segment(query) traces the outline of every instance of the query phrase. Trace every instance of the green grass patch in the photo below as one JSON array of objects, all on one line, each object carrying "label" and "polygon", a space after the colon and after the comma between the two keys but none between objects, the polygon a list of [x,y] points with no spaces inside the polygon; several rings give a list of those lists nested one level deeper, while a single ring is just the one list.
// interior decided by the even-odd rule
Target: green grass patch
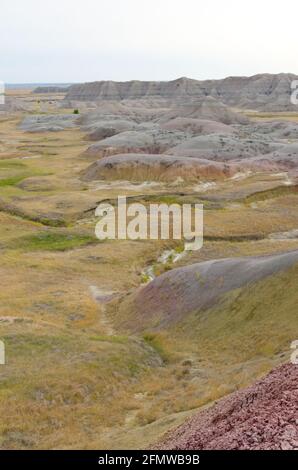
[{"label": "green grass patch", "polygon": [[19,183],[28,177],[28,175],[16,175],[18,176],[13,176],[6,178],[0,179],[0,187],[11,186],[13,186]]},{"label": "green grass patch", "polygon": [[37,176],[47,176],[51,174],[51,173],[45,171],[37,168],[33,168],[27,167],[24,163],[17,161],[2,160],[0,163],[0,187],[14,186],[22,181],[27,178]]},{"label": "green grass patch", "polygon": [[158,335],[153,333],[145,333],[143,336],[143,340],[160,356],[164,363],[168,363],[170,359],[169,355],[165,350],[162,344],[162,342]]},{"label": "green grass patch", "polygon": [[179,204],[181,198],[178,197],[180,196],[170,195],[166,195],[164,196],[160,196],[157,198],[158,202],[163,203],[168,205],[175,204]]},{"label": "green grass patch", "polygon": [[270,190],[260,191],[250,195],[245,198],[244,202],[249,203],[261,201],[264,201],[268,199],[272,199],[284,196],[291,195],[291,194],[298,195],[298,185],[293,185],[295,186],[279,186]]},{"label": "green grass patch", "polygon": [[74,341],[69,336],[63,335],[59,336],[31,334],[9,334],[3,337],[2,337],[6,344],[7,354],[14,356],[14,359],[28,357],[28,356],[45,354],[50,352],[55,353],[58,351],[64,352],[71,350]]},{"label": "green grass patch", "polygon": [[144,284],[148,283],[151,279],[149,275],[145,273],[142,273],[141,278],[141,283]]},{"label": "green grass patch", "polygon": [[10,248],[17,249],[21,249],[27,251],[37,251],[41,250],[50,251],[64,251],[69,250],[90,244],[98,242],[97,238],[90,235],[65,232],[44,231],[39,233],[26,236],[16,239],[11,243]]},{"label": "green grass patch", "polygon": [[[27,213],[20,208],[9,203],[4,201],[0,198],[0,210],[6,213],[17,217],[47,226],[52,227],[66,227],[70,224],[65,219],[58,217],[53,217],[51,218],[40,215],[36,215]],[[9,195],[15,196],[15,190],[14,193]],[[8,189],[4,190],[7,194]],[[16,190],[21,191],[17,187]]]}]

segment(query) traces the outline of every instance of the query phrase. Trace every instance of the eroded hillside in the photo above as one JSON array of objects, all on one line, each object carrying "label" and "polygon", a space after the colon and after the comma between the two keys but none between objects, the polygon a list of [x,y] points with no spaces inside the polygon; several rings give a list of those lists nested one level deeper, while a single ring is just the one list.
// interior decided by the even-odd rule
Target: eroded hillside
[{"label": "eroded hillside", "polygon": [[[282,106],[276,111],[258,95],[255,107],[251,106],[251,81],[246,88],[247,101],[234,103],[228,91],[235,82],[231,79],[219,85],[221,96],[185,105],[183,99],[191,84],[182,80],[182,90],[172,103],[155,96],[113,99],[89,103],[89,91],[111,94],[111,87],[70,88],[66,97],[63,90],[11,91],[0,115],[0,247],[1,252],[0,337],[5,343],[7,363],[1,367],[1,402],[0,448],[5,449],[144,448],[198,410],[231,393],[249,385],[276,366],[289,361],[291,342],[297,339],[298,223],[298,152],[297,113]],[[102,200],[116,206],[118,194],[127,196],[130,202],[155,203],[200,203],[204,205],[204,247],[198,252],[185,252],[181,241],[129,240],[98,240],[95,236],[95,209]],[[289,77],[274,79],[277,90],[284,89]],[[253,80],[262,91],[269,78],[265,77]],[[136,83],[132,89],[144,94],[142,87]],[[72,93],[85,95],[74,103]],[[145,93],[155,95],[158,84]]]}]

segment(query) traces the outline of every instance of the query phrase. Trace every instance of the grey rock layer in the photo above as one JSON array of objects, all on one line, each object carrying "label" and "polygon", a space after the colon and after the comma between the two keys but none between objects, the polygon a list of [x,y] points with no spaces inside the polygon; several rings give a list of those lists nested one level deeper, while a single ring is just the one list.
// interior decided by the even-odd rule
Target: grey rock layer
[{"label": "grey rock layer", "polygon": [[93,156],[97,156],[98,158],[123,153],[163,153],[169,148],[185,140],[188,136],[188,134],[178,131],[173,132],[156,128],[150,129],[146,130],[142,130],[122,132],[118,134],[100,141],[90,146],[85,153],[86,155]]},{"label": "grey rock layer", "polygon": [[262,140],[259,138],[241,138],[235,135],[219,134],[214,134],[210,135],[200,135],[186,140],[177,146],[169,149],[167,153],[178,156],[192,157],[197,158],[204,158],[219,161],[227,161],[235,159],[245,159],[259,155],[268,154],[275,149],[275,145],[269,141]]},{"label": "grey rock layer", "polygon": [[29,115],[25,117],[19,126],[21,130],[28,132],[53,132],[76,127],[78,120],[78,116],[70,114],[54,114],[52,115]]},{"label": "grey rock layer", "polygon": [[152,99],[161,98],[176,101],[199,99],[210,96],[230,106],[249,109],[280,110],[294,110],[295,106],[290,103],[291,81],[298,79],[298,75],[290,74],[261,74],[250,77],[231,77],[221,80],[209,80],[201,81],[189,79],[184,77],[176,80],[166,82],[138,81],[120,82],[102,81],[71,86],[65,99],[72,101],[122,100],[127,99]]}]

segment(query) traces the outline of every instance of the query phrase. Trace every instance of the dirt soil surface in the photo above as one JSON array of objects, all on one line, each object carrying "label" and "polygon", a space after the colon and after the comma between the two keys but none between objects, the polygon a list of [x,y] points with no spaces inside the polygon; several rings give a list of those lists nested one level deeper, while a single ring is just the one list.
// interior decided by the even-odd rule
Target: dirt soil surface
[{"label": "dirt soil surface", "polygon": [[198,450],[205,449],[228,450],[232,449],[239,450],[298,450],[298,365],[287,364],[275,369],[262,379],[249,388],[234,393],[220,401],[210,408],[199,413],[174,430],[168,433],[164,441],[152,447],[162,449],[177,449]]}]

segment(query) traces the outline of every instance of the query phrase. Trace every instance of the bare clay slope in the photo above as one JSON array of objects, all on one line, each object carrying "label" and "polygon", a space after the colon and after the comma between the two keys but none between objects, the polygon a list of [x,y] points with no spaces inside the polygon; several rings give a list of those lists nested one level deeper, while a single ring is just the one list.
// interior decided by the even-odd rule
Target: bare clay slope
[{"label": "bare clay slope", "polygon": [[[298,262],[298,251],[294,251],[283,254],[256,257],[221,259],[194,264],[172,270],[158,277],[147,285],[139,290],[124,302],[121,308],[130,313],[129,318],[129,326],[133,329],[139,328],[146,329],[146,327],[164,328],[185,319],[187,315],[195,311],[207,309],[215,305],[223,295],[231,291],[259,281],[289,268]],[[137,315],[139,322],[134,322]]]},{"label": "bare clay slope", "polygon": [[214,180],[233,176],[237,171],[237,166],[205,159],[181,157],[177,157],[170,155],[127,153],[129,154],[118,154],[113,156],[105,157],[91,164],[82,174],[82,179],[88,181],[105,179],[109,180],[158,181],[174,181],[179,177],[186,181],[195,181],[206,178]]},{"label": "bare clay slope", "polygon": [[297,423],[298,409],[298,365],[287,364],[279,367],[250,387],[242,391],[234,393],[209,409],[202,411],[168,434],[162,442],[158,443],[152,447],[160,449],[219,450],[298,450],[298,427]]}]

